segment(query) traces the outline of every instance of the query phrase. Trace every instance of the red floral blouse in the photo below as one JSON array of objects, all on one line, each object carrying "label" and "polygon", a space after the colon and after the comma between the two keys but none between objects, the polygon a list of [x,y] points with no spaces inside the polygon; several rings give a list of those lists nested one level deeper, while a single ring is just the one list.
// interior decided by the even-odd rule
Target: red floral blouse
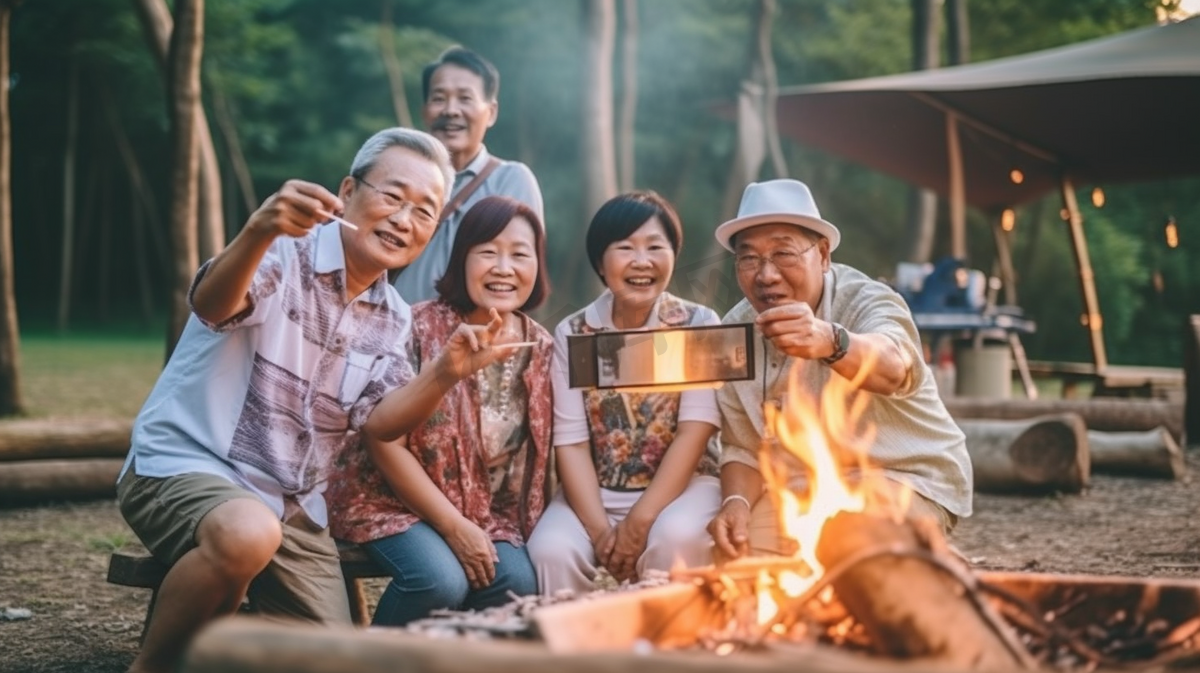
[{"label": "red floral blouse", "polygon": [[[523,454],[523,464],[510,466],[511,474],[523,477],[509,480],[520,493],[492,493],[491,480],[479,420],[479,392],[475,377],[466,377],[447,392],[429,420],[407,437],[408,446],[437,486],[468,520],[481,527],[494,541],[504,541],[521,547],[543,512],[551,482],[548,478],[548,462],[551,446],[552,403],[550,377],[553,342],[548,332],[527,316],[521,315],[526,340],[538,341],[521,376],[528,392],[527,419],[530,442]],[[329,504],[331,532],[335,537],[360,544],[407,531],[419,518],[403,505],[375,467],[362,443],[342,453],[336,464],[336,474],[325,494]],[[413,305],[412,353],[416,370],[437,358],[462,318],[451,306],[436,300]]]}]

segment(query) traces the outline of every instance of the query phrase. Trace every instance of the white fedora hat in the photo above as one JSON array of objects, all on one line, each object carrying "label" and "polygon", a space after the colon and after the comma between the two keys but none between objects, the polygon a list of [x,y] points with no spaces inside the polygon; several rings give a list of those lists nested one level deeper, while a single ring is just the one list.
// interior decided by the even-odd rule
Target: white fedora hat
[{"label": "white fedora hat", "polygon": [[818,208],[808,187],[800,181],[789,179],[778,179],[750,184],[746,187],[739,206],[737,217],[722,224],[715,231],[716,240],[724,247],[732,252],[731,240],[734,235],[748,228],[765,224],[793,224],[820,234],[829,240],[831,252],[837,248],[840,241],[840,233],[837,227],[821,218]]}]

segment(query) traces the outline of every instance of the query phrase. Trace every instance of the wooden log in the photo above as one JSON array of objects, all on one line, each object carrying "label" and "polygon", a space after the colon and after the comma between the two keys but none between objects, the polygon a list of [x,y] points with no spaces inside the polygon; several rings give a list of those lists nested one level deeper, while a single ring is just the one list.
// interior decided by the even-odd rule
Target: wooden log
[{"label": "wooden log", "polygon": [[0,462],[0,505],[24,505],[57,500],[81,500],[115,497],[116,480],[124,461],[119,458],[92,459]]},{"label": "wooden log", "polygon": [[1087,435],[1093,472],[1127,476],[1140,476],[1176,479],[1185,473],[1185,461],[1180,447],[1165,428],[1160,427],[1149,431],[1120,433],[1091,431]]},{"label": "wooden log", "polygon": [[535,642],[430,639],[395,629],[372,629],[365,631],[291,623],[286,624],[241,616],[223,619],[202,631],[186,652],[180,673],[477,673],[562,673],[725,673],[734,670],[744,673],[910,673],[929,670],[927,664],[875,660],[825,648],[806,647],[803,652],[737,654],[719,657],[710,653],[628,652],[556,654]]},{"label": "wooden log", "polygon": [[980,492],[1005,493],[1038,493],[1051,492],[1078,493],[1088,484],[1090,473],[1090,462],[1086,431],[1083,420],[1076,414],[1060,414],[1021,420],[957,420],[966,437],[967,449],[972,461],[975,489]]},{"label": "wooden log", "polygon": [[0,461],[41,460],[72,458],[113,458],[124,457],[129,449],[132,425],[132,420],[93,419],[61,420],[25,420],[0,422]]},{"label": "wooden log", "polygon": [[1021,419],[1051,414],[1075,413],[1082,417],[1088,429],[1104,431],[1146,431],[1161,426],[1166,428],[1176,441],[1180,441],[1184,425],[1183,403],[1160,400],[1126,399],[1037,399],[988,400],[965,398],[951,398],[944,401],[954,419]]},{"label": "wooden log", "polygon": [[596,600],[578,600],[540,608],[532,615],[535,632],[553,653],[575,653],[609,651],[632,651],[636,642],[642,640],[658,645],[694,645],[700,628],[712,626],[706,623],[709,600],[696,584],[674,583],[641,591],[618,592]]},{"label": "wooden log", "polygon": [[[990,606],[967,595],[961,582],[924,559],[887,554],[866,558],[854,564],[832,580],[834,591],[848,611],[863,625],[878,654],[903,658],[920,657],[960,670],[998,671],[1034,668],[1033,659]],[[829,570],[869,550],[886,548],[917,550],[944,547],[946,542],[921,539],[911,523],[860,513],[841,512],[826,523],[816,549],[818,559]],[[931,526],[922,534],[935,534]]]}]

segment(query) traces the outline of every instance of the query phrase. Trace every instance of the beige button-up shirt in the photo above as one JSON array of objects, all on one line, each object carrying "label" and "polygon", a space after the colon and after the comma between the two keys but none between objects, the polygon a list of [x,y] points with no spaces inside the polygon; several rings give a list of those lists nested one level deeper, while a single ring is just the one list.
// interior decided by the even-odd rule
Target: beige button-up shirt
[{"label": "beige button-up shirt", "polygon": [[[918,332],[907,305],[894,290],[850,267],[834,263],[825,275],[823,298],[816,312],[820,319],[838,323],[855,334],[878,333],[893,339],[912,363],[906,386],[892,396],[863,392],[871,397],[862,419],[877,432],[866,457],[889,478],[908,484],[912,489],[959,517],[972,514],[972,472],[963,434],[952,419],[939,396],[931,373],[924,362]],[[790,377],[797,376],[801,391],[813,400],[819,400],[822,389],[835,373],[822,363],[786,356],[764,338],[755,342],[755,379],[727,383],[716,393],[722,417],[721,463],[738,462],[759,469],[759,452],[764,432],[763,401],[784,399]],[[724,324],[754,322],[757,312],[745,298],[723,317]],[[855,461],[845,456],[847,466]]]}]

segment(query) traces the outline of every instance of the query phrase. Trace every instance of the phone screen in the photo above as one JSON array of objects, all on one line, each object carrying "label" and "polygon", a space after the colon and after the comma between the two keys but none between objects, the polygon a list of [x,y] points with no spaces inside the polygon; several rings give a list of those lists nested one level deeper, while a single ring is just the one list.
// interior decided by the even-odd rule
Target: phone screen
[{"label": "phone screen", "polygon": [[718,384],[728,381],[753,379],[754,368],[752,343],[753,325],[749,323],[641,331],[620,331],[568,336],[569,383],[572,388],[648,388],[690,386],[697,384]]}]

